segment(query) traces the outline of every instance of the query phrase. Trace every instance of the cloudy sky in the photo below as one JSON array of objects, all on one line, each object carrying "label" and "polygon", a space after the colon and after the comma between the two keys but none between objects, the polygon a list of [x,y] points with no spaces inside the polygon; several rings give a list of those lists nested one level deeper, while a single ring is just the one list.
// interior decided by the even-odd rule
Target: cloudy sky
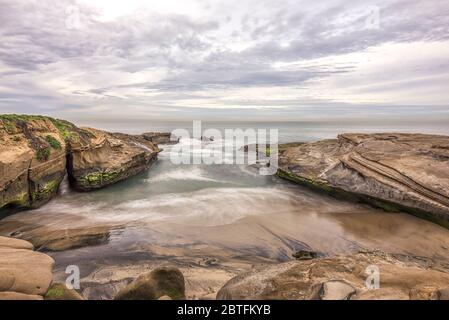
[{"label": "cloudy sky", "polygon": [[303,120],[330,117],[369,117],[376,115],[399,118],[413,116],[449,120],[449,2],[445,0],[379,0],[375,1],[345,0],[177,0],[126,0],[61,0],[0,0],[0,113],[22,113],[45,114],[71,119],[105,118],[110,119],[208,119]]}]

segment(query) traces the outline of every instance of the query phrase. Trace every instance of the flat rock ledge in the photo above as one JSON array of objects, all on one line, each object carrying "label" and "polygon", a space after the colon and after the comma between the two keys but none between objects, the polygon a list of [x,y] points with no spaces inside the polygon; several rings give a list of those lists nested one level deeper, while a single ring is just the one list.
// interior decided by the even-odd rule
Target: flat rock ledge
[{"label": "flat rock ledge", "polygon": [[55,261],[52,258],[45,254],[33,251],[33,245],[26,241],[12,238],[0,237],[0,300],[42,300],[44,295],[46,294],[52,282],[52,272]]},{"label": "flat rock ledge", "polygon": [[[377,251],[347,255],[303,261],[294,261],[260,267],[231,279],[217,294],[217,300],[352,300],[445,300],[449,298],[449,273],[445,270],[437,270],[424,267],[418,262],[403,262],[386,253]],[[377,282],[373,276],[373,270],[379,272],[379,287],[375,286]]]},{"label": "flat rock ledge", "polygon": [[382,134],[342,134],[336,139],[325,140],[311,143],[280,145],[279,150],[279,165],[278,176],[340,198],[368,203],[388,211],[403,211],[434,222],[449,228],[449,136],[444,136],[417,134],[380,133]]}]

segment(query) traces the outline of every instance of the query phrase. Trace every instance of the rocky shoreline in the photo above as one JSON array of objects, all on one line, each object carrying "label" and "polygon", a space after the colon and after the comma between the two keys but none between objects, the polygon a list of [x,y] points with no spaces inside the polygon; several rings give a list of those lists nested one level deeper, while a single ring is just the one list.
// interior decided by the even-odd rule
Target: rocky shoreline
[{"label": "rocky shoreline", "polygon": [[[111,287],[106,295],[91,294],[119,300],[140,299],[160,300],[193,298],[210,299],[282,299],[305,300],[404,299],[449,300],[449,263],[412,255],[401,255],[369,250],[331,256],[317,252],[302,250],[295,253],[288,262],[256,265],[241,274],[241,269],[206,269],[217,262],[213,259],[205,260],[204,265],[175,268],[167,263],[139,266],[133,271],[114,268],[99,270],[89,279],[98,286],[90,291]],[[407,212],[449,228],[449,137],[418,134],[342,134],[338,138],[310,143],[292,143],[279,146],[279,163],[278,176],[341,199],[366,203],[390,212]],[[21,210],[38,208],[54,198],[65,175],[73,189],[82,192],[94,191],[109,186],[146,170],[155,162],[161,150],[157,144],[175,143],[168,133],[151,132],[140,135],[107,132],[91,128],[80,128],[69,122],[42,116],[0,115],[0,219]],[[5,221],[2,226],[4,234],[14,238],[0,237],[0,300],[81,300],[85,298],[79,292],[67,289],[64,284],[54,281],[54,259],[48,255],[34,250],[51,253],[107,243],[112,231],[119,231],[123,226],[111,223],[87,228],[74,226],[63,230],[47,228],[45,224],[38,229],[13,221]],[[382,269],[381,287],[375,290],[366,288],[367,270],[371,265]],[[197,281],[207,273],[208,278],[205,282]],[[269,153],[270,145],[264,153]]]},{"label": "rocky shoreline", "polygon": [[312,143],[297,144],[280,146],[278,174],[280,177],[342,199],[367,203],[390,212],[407,212],[449,228],[449,137],[423,134],[384,134],[341,134],[337,139],[325,140]]},{"label": "rocky shoreline", "polygon": [[143,136],[134,135],[115,134],[89,128],[79,128],[67,121],[39,116],[11,115],[0,115],[0,217],[25,209],[36,209],[51,200],[56,194],[63,178],[68,175],[71,186],[75,189],[81,191],[89,191],[105,187],[139,173],[149,168],[161,150],[152,142]]},{"label": "rocky shoreline", "polygon": [[[217,299],[223,300],[365,300],[449,300],[449,274],[446,270],[439,270],[431,265],[423,265],[422,261],[404,257],[398,257],[379,251],[367,251],[351,255],[343,255],[334,257],[310,259],[303,261],[295,261],[263,267],[240,275],[229,281],[217,294]],[[372,271],[370,268],[375,268],[379,271],[378,288],[369,288],[366,284]],[[374,287],[376,279],[372,278]]]}]

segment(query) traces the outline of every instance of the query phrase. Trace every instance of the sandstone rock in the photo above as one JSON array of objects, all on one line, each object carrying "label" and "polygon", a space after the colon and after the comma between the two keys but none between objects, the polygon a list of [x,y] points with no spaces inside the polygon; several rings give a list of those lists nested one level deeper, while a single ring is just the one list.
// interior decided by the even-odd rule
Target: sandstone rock
[{"label": "sandstone rock", "polygon": [[45,300],[84,300],[84,299],[77,291],[72,289],[68,289],[65,284],[59,283],[53,283],[47,292],[44,297]]},{"label": "sandstone rock", "polygon": [[41,296],[47,292],[52,280],[52,271],[54,264],[54,260],[50,257],[44,254],[32,251],[32,245],[23,240],[11,239],[5,239],[3,236],[0,240],[1,244],[6,246],[0,245],[0,292],[4,298],[15,298],[19,299],[32,298],[34,297],[26,297],[23,295]]},{"label": "sandstone rock", "polygon": [[150,141],[155,144],[174,144],[179,142],[179,139],[177,138],[173,140],[171,138],[171,133],[151,132],[147,132],[149,133],[145,133],[142,135],[146,140]]},{"label": "sandstone rock", "polygon": [[13,292],[0,292],[0,300],[23,300],[21,301],[29,300],[43,300],[42,296],[36,295],[30,295],[21,293]]},{"label": "sandstone rock", "polygon": [[356,292],[355,288],[348,284],[343,281],[333,280],[335,281],[329,281],[322,284],[321,292],[319,294],[320,300],[349,300]]},{"label": "sandstone rock", "polygon": [[0,291],[13,291],[21,293],[36,295],[41,295],[45,294],[52,280],[52,269],[54,264],[54,260],[48,256],[44,254],[28,250],[5,248],[0,248]]},{"label": "sandstone rock", "polygon": [[422,285],[424,286],[419,286],[414,288],[410,290],[410,300],[439,300],[438,291],[438,287],[429,285]]},{"label": "sandstone rock", "polygon": [[36,208],[47,202],[57,193],[59,185],[65,175],[66,159],[66,140],[73,132],[73,137],[81,138],[82,134],[73,124],[60,120],[38,116],[0,115],[0,218],[21,209]]},{"label": "sandstone rock", "polygon": [[158,268],[149,273],[140,276],[128,286],[122,290],[116,295],[115,300],[156,300],[163,296],[169,296],[171,299],[176,300],[185,299],[185,283],[183,275],[179,269],[175,268],[163,267],[165,268]]},{"label": "sandstone rock", "polygon": [[445,288],[438,290],[436,294],[437,294],[437,299],[440,300],[449,300],[449,287],[448,287],[446,288]]},{"label": "sandstone rock", "polygon": [[344,134],[335,139],[297,145],[280,146],[279,168],[278,172],[279,176],[341,198],[366,202],[389,211],[405,211],[449,227],[449,137],[419,134]]},{"label": "sandstone rock", "polygon": [[33,250],[34,246],[29,242],[24,240],[0,236],[0,248],[7,248],[18,249]]},{"label": "sandstone rock", "polygon": [[0,115],[0,219],[19,210],[36,208],[46,203],[56,195],[60,184],[67,172],[72,186],[81,191],[88,191],[101,188],[122,180],[139,173],[148,168],[161,150],[153,143],[143,136],[107,133],[99,130],[79,128],[67,121],[40,116],[14,115]]},{"label": "sandstone rock", "polygon": [[69,155],[68,167],[69,179],[73,187],[81,191],[88,191],[102,188],[137,174],[147,169],[155,161],[160,150],[156,146],[152,145],[152,147],[139,145],[138,142],[131,142],[129,135],[127,140],[121,140],[112,134],[93,129],[84,129],[91,133],[91,137],[87,143],[71,143],[71,147]]},{"label": "sandstone rock", "polygon": [[[123,226],[119,224],[98,224],[94,226],[88,226],[81,216],[66,214],[64,218],[65,224],[50,224],[40,221],[40,219],[31,220],[26,222],[19,218],[11,217],[0,222],[0,234],[22,239],[33,245],[38,251],[62,251],[90,246],[95,246],[109,243],[111,231],[121,232]],[[21,241],[16,238],[11,240]],[[39,216],[44,217],[45,213]],[[0,245],[2,241],[0,236]]]},{"label": "sandstone rock", "polygon": [[[380,252],[362,252],[351,255],[347,255],[303,261],[295,261],[258,267],[254,270],[240,275],[230,280],[217,294],[217,299],[224,300],[253,299],[257,300],[274,299],[301,300],[320,299],[417,299],[415,295],[410,295],[410,291],[419,292],[421,296],[429,297],[428,293],[437,290],[443,290],[449,286],[449,273],[438,270],[428,269],[417,263],[400,261],[390,255]],[[380,273],[380,289],[371,290],[365,286],[365,282],[368,276],[365,272],[368,266],[378,266]]]},{"label": "sandstone rock", "polygon": [[172,298],[166,295],[163,296],[157,299],[160,300],[174,300]]},{"label": "sandstone rock", "polygon": [[[77,228],[62,230],[53,230],[45,228],[45,227],[26,235],[35,245],[39,250],[50,251],[62,251],[90,246],[101,245],[109,242],[111,228],[108,226],[100,226],[98,227],[93,227]],[[48,229],[48,233],[44,231]]]}]

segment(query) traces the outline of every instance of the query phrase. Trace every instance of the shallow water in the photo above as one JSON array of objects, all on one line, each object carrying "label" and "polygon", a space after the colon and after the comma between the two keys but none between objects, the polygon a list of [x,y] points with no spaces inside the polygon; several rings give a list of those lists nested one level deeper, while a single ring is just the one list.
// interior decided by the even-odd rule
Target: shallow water
[{"label": "shallow water", "polygon": [[[389,252],[426,257],[445,263],[449,262],[449,231],[431,223],[400,213],[388,213],[363,205],[344,202],[316,193],[273,176],[261,176],[256,169],[243,165],[175,165],[169,160],[173,146],[162,146],[164,150],[150,170],[139,175],[105,189],[89,193],[78,193],[70,190],[66,181],[61,187],[60,195],[41,209],[19,213],[0,221],[0,234],[10,234],[26,226],[31,238],[57,230],[103,227],[109,232],[106,241],[91,246],[50,253],[56,260],[56,275],[63,280],[66,265],[79,265],[85,289],[95,282],[105,285],[108,280],[129,278],[136,275],[125,271],[133,269],[136,274],[154,265],[170,263],[183,268],[210,268],[227,274],[211,286],[217,285],[233,275],[256,264],[290,260],[295,251],[306,248],[321,252],[327,255],[356,251],[362,248],[381,249]],[[280,134],[282,142],[304,140],[311,138],[307,134],[292,136],[292,127],[287,127]],[[97,292],[90,292],[90,297],[106,298]],[[213,148],[215,142],[204,143],[206,148]],[[203,265],[201,261],[215,261],[211,264]],[[323,137],[328,135],[328,131],[324,130]],[[134,270],[138,264],[143,267]]]}]

